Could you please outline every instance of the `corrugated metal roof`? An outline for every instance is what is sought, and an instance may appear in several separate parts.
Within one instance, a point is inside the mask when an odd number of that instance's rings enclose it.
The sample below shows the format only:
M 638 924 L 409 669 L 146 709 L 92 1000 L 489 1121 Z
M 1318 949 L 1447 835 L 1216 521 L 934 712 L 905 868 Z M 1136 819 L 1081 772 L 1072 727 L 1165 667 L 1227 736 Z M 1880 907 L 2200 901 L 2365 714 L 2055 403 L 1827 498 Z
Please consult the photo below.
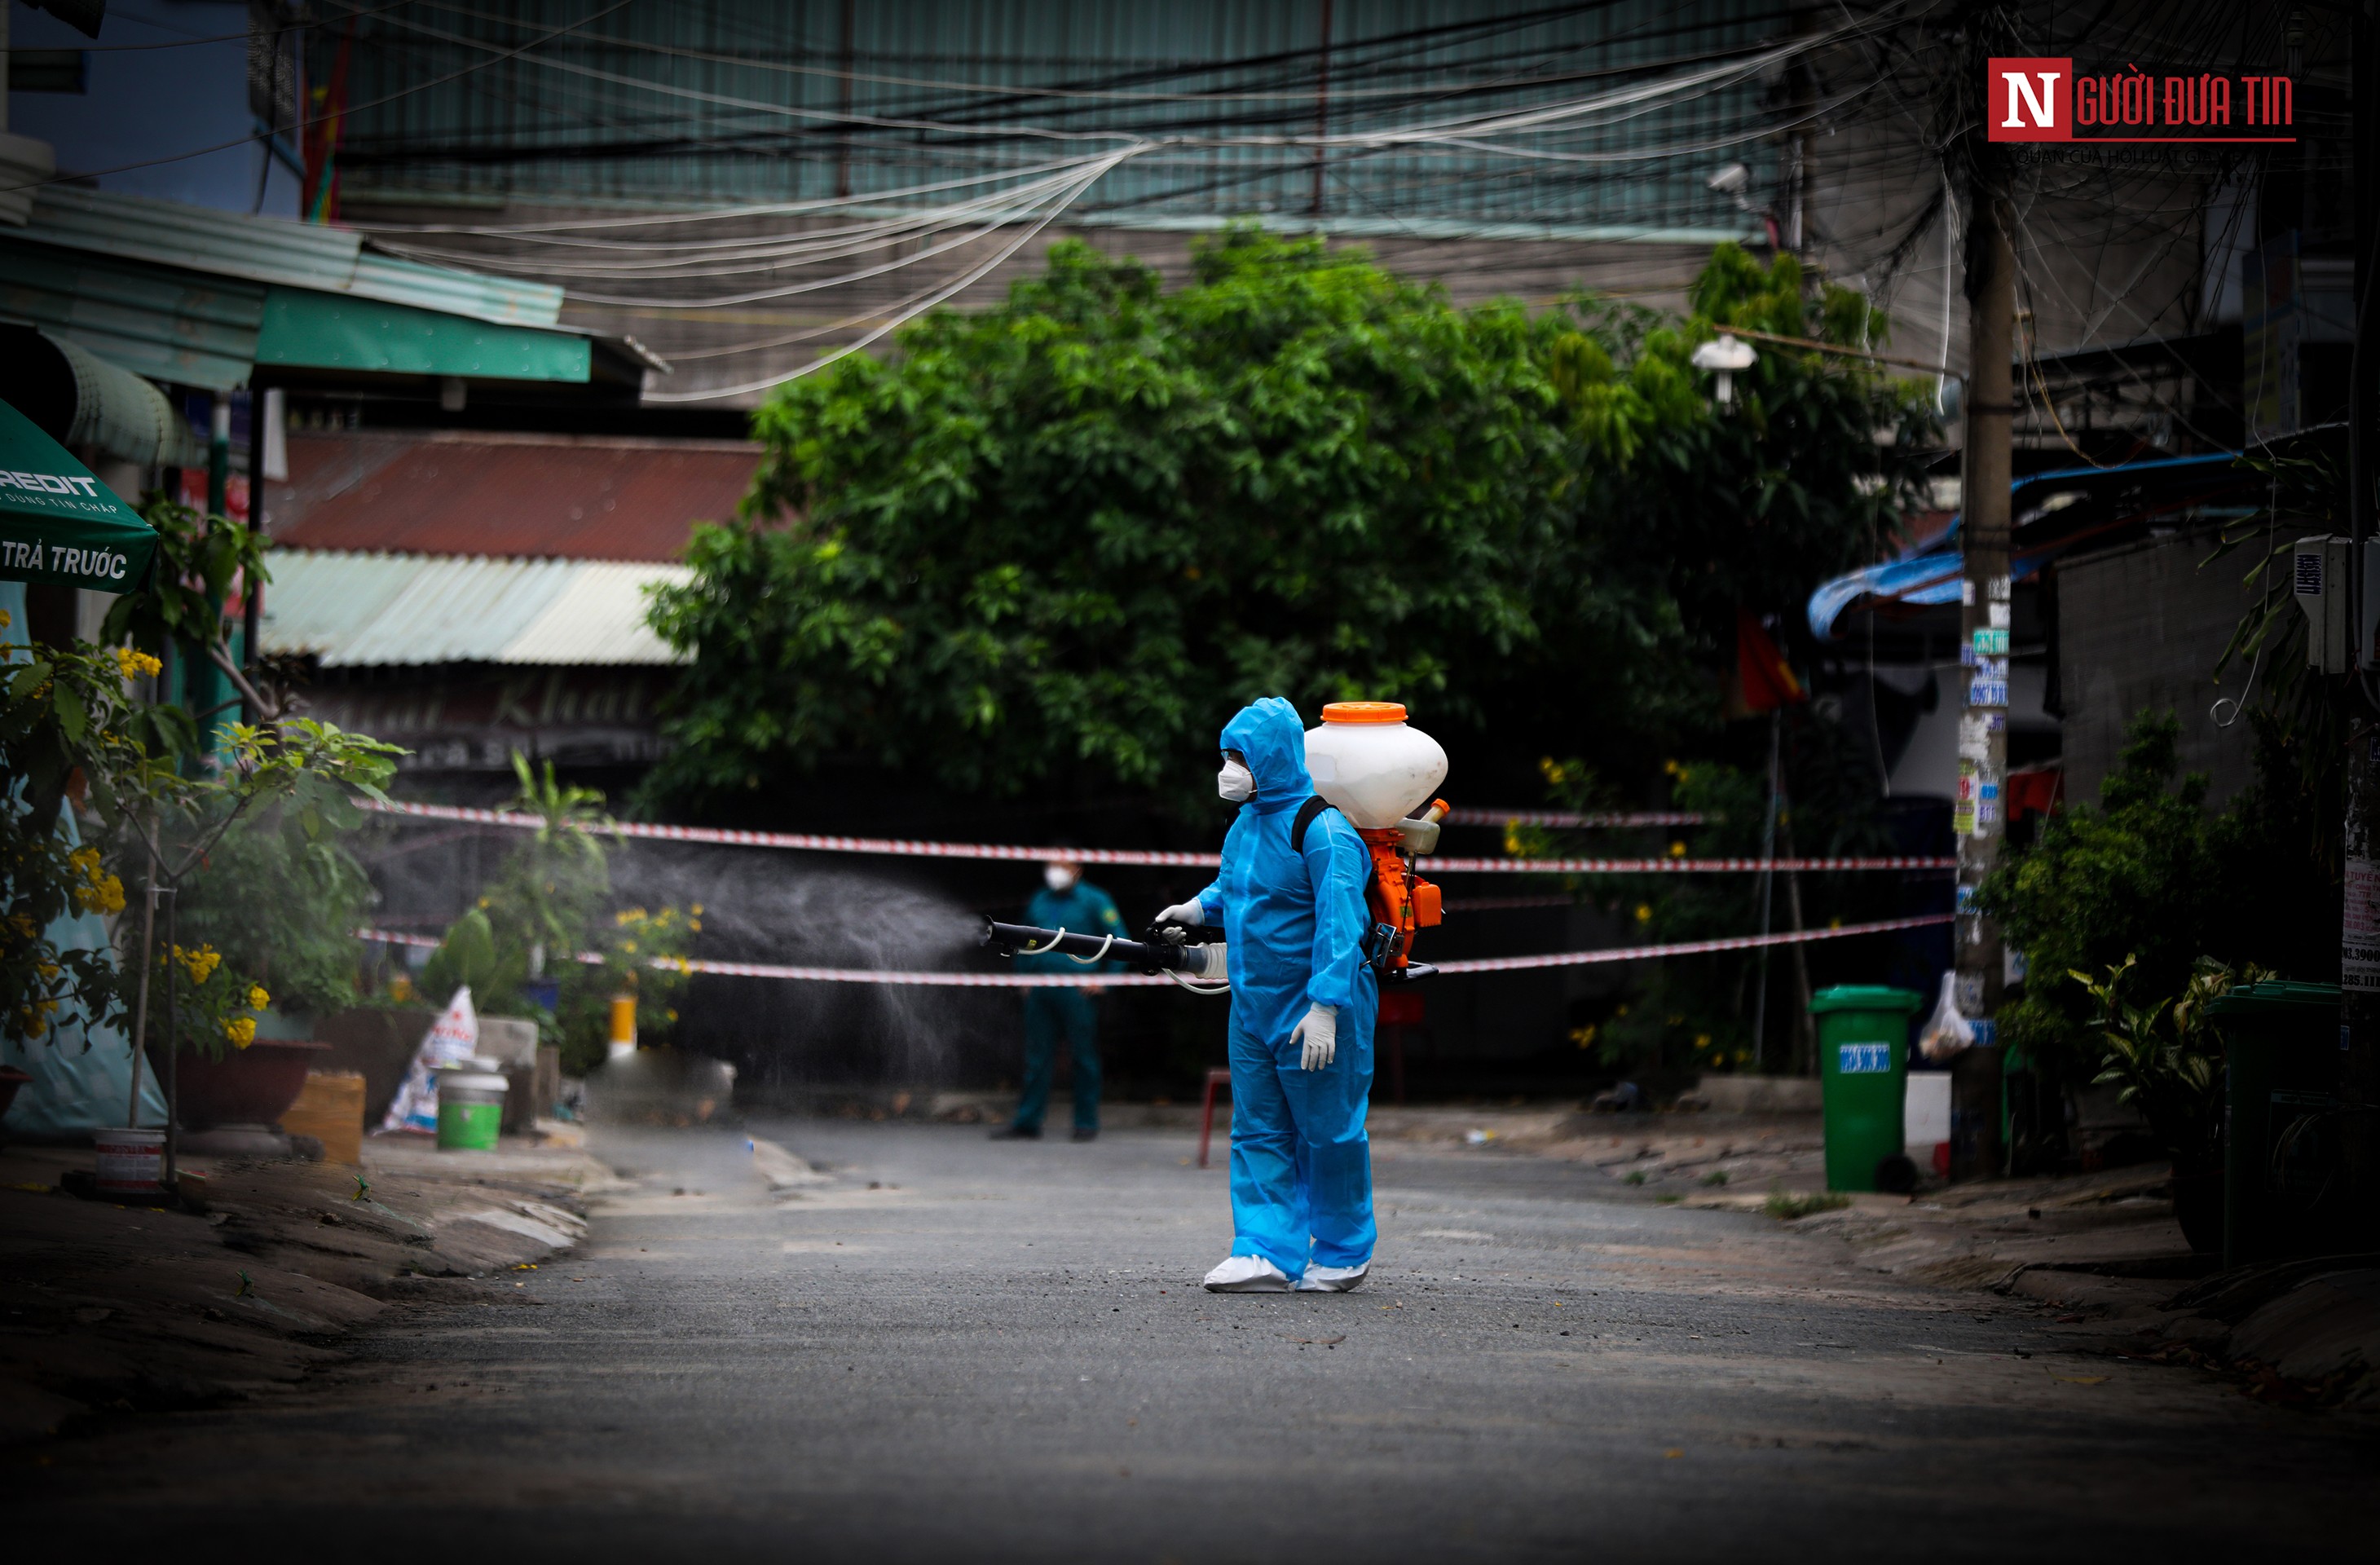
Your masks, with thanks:
M 272 579 L 264 593 L 263 646 L 267 654 L 315 656 L 323 667 L 410 666 L 466 662 L 566 666 L 671 664 L 682 661 L 645 623 L 648 588 L 691 579 L 685 566 L 278 549 L 271 557 Z
M 30 323 L 78 343 L 112 363 L 153 379 L 221 391 L 248 383 L 267 294 L 262 285 L 110 256 L 14 241 L 24 230 L 0 229 L 0 315 Z
M 362 237 L 353 231 L 252 216 L 164 200 L 55 183 L 40 189 L 24 237 L 68 249 L 134 257 L 169 266 L 309 287 L 343 289 L 353 276 Z
M 553 326 L 558 321 L 563 290 L 551 285 L 402 261 L 365 251 L 361 236 L 351 230 L 225 212 L 115 192 L 50 184 L 36 198 L 30 222 L 13 236 L 79 252 L 124 257 L 222 276 L 360 297 L 510 324 Z
M 760 448 L 726 443 L 453 433 L 396 447 L 382 439 L 292 433 L 288 498 L 273 500 L 273 535 L 285 547 L 327 550 L 382 550 L 661 563 L 680 559 L 695 521 L 732 519 L 759 465 Z
M 662 582 L 682 584 L 693 575 L 686 567 L 574 561 L 562 590 L 521 634 L 503 661 L 576 665 L 640 663 L 667 664 L 683 661 L 646 623 L 650 588 Z
M 359 296 L 510 324 L 550 327 L 556 326 L 565 294 L 561 286 L 430 265 L 384 256 L 367 249 L 356 260 L 354 276 L 346 290 Z

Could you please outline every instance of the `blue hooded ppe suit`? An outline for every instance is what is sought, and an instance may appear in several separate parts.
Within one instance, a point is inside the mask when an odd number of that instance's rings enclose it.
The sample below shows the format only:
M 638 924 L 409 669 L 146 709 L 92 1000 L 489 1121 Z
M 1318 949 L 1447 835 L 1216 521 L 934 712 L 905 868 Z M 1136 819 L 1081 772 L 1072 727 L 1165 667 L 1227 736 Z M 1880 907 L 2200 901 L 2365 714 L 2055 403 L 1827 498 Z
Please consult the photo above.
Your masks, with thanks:
M 1232 1255 L 1262 1256 L 1294 1281 L 1310 1264 L 1353 1268 L 1368 1264 L 1376 1243 L 1366 1119 L 1373 1074 L 1378 979 L 1360 951 L 1368 922 L 1369 855 L 1352 825 L 1336 810 L 1323 810 L 1309 824 L 1300 852 L 1289 841 L 1298 807 L 1314 792 L 1304 760 L 1304 726 L 1289 701 L 1267 697 L 1244 709 L 1221 730 L 1221 748 L 1240 751 L 1255 779 L 1255 795 L 1241 810 L 1223 843 L 1220 873 L 1197 897 L 1206 921 L 1225 928 L 1232 997 L 1229 1051 L 1232 1097 L 1231 1185 L 1235 1233 Z M 1313 1002 L 1336 1007 L 1336 1060 L 1322 1071 L 1305 1072 L 1291 1034 Z

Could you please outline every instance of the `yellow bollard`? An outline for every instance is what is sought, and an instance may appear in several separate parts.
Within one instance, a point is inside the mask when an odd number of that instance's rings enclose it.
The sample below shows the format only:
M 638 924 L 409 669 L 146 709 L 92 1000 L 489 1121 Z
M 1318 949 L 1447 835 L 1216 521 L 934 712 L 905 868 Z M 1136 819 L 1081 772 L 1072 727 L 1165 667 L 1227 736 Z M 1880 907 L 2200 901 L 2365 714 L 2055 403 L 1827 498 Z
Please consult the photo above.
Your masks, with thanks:
M 637 1000 L 633 994 L 619 994 L 611 999 L 609 1010 L 609 1051 L 612 1058 L 618 1059 L 633 1053 L 637 1047 Z

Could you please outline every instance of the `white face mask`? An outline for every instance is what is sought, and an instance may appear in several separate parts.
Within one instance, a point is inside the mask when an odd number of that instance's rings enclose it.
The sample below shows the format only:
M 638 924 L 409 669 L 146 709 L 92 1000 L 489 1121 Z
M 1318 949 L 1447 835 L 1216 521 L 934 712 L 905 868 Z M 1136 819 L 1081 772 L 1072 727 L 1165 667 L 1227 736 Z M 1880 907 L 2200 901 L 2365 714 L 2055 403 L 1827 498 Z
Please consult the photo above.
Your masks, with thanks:
M 1218 780 L 1218 793 L 1221 799 L 1237 804 L 1251 799 L 1256 789 L 1253 775 L 1246 766 L 1237 760 L 1226 759 L 1220 768 Z
M 1053 864 L 1045 867 L 1044 873 L 1045 882 L 1052 892 L 1062 892 L 1071 889 L 1079 879 L 1079 871 L 1071 867 Z

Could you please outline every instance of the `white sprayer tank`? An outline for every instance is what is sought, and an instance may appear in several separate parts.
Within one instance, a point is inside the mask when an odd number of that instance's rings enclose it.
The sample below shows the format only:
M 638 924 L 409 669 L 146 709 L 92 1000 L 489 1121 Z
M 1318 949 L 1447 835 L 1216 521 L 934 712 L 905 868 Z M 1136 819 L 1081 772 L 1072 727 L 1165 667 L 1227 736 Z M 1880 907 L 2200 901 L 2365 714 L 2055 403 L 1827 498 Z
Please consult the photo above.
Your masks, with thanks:
M 1366 701 L 1331 703 L 1324 708 L 1322 724 L 1305 733 L 1305 761 L 1317 793 L 1359 829 L 1387 829 L 1426 807 L 1449 771 L 1447 755 L 1434 739 L 1407 724 L 1402 704 Z

